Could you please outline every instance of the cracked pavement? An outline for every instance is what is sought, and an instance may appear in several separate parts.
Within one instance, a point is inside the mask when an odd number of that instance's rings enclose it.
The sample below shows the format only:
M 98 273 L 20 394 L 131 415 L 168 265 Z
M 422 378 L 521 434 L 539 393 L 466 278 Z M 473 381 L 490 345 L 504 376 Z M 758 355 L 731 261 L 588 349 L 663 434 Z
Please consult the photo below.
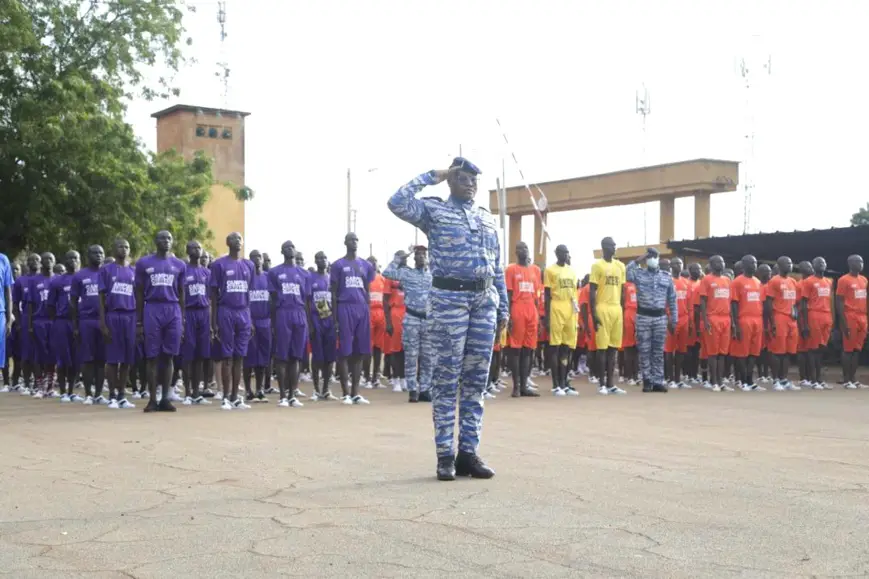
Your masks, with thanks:
M 490 481 L 436 482 L 430 405 L 408 405 L 405 396 L 374 390 L 370 408 L 311 402 L 302 410 L 257 404 L 250 412 L 220 412 L 216 406 L 184 408 L 172 415 L 112 410 L 0 395 L 0 489 L 0 572 L 16 578 L 113 578 L 394 577 L 439 577 L 452 572 L 467 577 L 861 577 L 869 574 L 869 391 L 720 393 L 696 390 L 647 395 L 632 390 L 627 397 L 598 397 L 583 383 L 580 398 L 498 399 L 488 403 L 481 453 L 499 473 Z

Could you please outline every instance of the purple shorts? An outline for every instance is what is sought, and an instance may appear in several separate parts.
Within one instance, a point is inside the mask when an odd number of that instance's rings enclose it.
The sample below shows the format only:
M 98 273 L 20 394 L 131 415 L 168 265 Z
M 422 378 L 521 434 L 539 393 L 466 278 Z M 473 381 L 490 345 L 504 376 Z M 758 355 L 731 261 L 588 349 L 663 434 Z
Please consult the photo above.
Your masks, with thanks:
M 315 318 L 313 322 L 313 338 L 311 342 L 312 360 L 318 363 L 330 363 L 335 361 L 337 348 L 335 327 L 333 318 L 331 316 L 324 319 Z
M 106 356 L 106 363 L 114 365 L 119 364 L 126 364 L 131 365 L 135 362 L 136 340 L 136 315 L 134 311 L 119 310 L 106 313 L 106 322 L 111 338 L 105 346 Z
M 268 366 L 271 359 L 272 339 L 271 320 L 268 318 L 263 319 L 253 320 L 255 331 L 250 338 L 244 362 L 244 367 L 264 367 Z
M 275 357 L 282 362 L 286 362 L 292 359 L 300 360 L 305 356 L 308 336 L 307 317 L 305 310 L 300 308 L 293 309 L 279 309 L 276 313 L 276 342 Z
M 337 315 L 339 328 L 339 346 L 338 350 L 341 357 L 346 357 L 352 355 L 371 355 L 370 309 L 368 304 L 342 304 L 338 303 Z
M 52 348 L 55 358 L 55 362 L 59 368 L 71 368 L 75 366 L 77 361 L 75 354 L 75 347 L 73 335 L 73 324 L 70 319 L 62 318 L 56 318 L 52 324 L 51 335 Z
M 209 357 L 211 348 L 210 323 L 210 308 L 194 308 L 185 310 L 186 323 L 182 348 L 182 358 L 184 362 L 189 362 L 195 359 L 205 359 Z
M 79 341 L 77 345 L 77 350 L 80 362 L 84 364 L 97 363 L 103 364 L 106 360 L 105 351 L 104 338 L 100 330 L 99 320 L 95 318 L 84 318 L 79 320 Z
M 218 309 L 217 316 L 219 340 L 218 351 L 220 357 L 216 359 L 226 359 L 234 357 L 244 357 L 247 353 L 248 346 L 251 336 L 251 321 L 249 309 L 233 309 L 224 307 Z
M 144 352 L 146 359 L 156 358 L 161 354 L 175 356 L 179 354 L 181 345 L 182 323 L 180 304 L 176 303 L 153 302 L 144 304 L 144 338 L 145 348 Z
M 52 321 L 49 319 L 39 318 L 35 318 L 32 323 L 34 332 L 32 345 L 33 347 L 33 361 L 38 364 L 43 365 L 51 365 L 55 364 L 55 359 L 52 351 L 51 340 L 51 335 Z

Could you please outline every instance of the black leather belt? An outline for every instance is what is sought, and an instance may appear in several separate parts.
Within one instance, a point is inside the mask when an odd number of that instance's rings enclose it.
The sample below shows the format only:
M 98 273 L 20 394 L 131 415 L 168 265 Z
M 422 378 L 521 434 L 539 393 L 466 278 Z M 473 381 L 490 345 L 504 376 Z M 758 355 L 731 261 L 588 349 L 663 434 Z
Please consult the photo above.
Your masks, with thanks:
M 638 307 L 637 311 L 638 315 L 641 315 L 647 317 L 662 317 L 666 315 L 665 309 L 655 309 Z
M 462 280 L 453 278 L 437 277 L 433 277 L 432 282 L 432 286 L 438 289 L 450 291 L 485 291 L 493 285 L 493 279 L 491 278 L 476 280 Z
M 420 312 L 406 307 L 406 313 L 416 318 L 425 320 L 427 317 L 425 312 Z

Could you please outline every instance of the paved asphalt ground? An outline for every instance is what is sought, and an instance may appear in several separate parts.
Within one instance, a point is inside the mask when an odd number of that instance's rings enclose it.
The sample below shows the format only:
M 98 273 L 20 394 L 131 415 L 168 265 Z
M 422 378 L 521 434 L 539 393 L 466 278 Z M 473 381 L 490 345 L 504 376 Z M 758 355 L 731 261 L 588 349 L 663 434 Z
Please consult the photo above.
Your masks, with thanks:
M 347 407 L 334 403 L 313 403 L 300 410 L 257 405 L 249 412 L 221 412 L 217 406 L 186 408 L 172 415 L 59 404 L 57 400 L 37 401 L 10 394 L 0 396 L 0 571 L 13 578 L 243 578 L 288 576 L 311 577 L 562 577 L 859 577 L 869 573 L 869 391 L 715 393 L 699 390 L 644 395 L 633 389 L 626 397 L 598 397 L 583 379 L 580 399 L 499 399 L 488 402 L 482 454 L 499 473 L 493 480 L 435 481 L 430 405 L 407 405 L 404 395 L 375 390 L 370 407 Z

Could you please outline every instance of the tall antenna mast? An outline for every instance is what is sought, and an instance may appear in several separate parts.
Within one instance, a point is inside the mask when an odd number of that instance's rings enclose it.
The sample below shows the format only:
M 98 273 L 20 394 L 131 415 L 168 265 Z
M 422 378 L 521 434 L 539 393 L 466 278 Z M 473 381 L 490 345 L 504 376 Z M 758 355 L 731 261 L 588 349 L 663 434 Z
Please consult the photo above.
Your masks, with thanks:
M 642 119 L 642 153 L 643 161 L 645 164 L 646 158 L 647 134 L 646 127 L 646 121 L 651 112 L 649 91 L 643 82 L 642 88 L 636 91 L 636 113 L 641 115 Z M 648 243 L 648 202 L 643 204 L 643 215 L 644 223 L 643 227 L 644 239 L 644 243 Z
M 221 81 L 223 89 L 222 92 L 222 104 L 223 108 L 227 108 L 229 89 L 229 84 L 230 70 L 226 54 L 226 39 L 228 35 L 226 31 L 226 0 L 218 0 L 218 11 L 217 18 L 220 28 L 220 38 L 219 61 L 216 63 L 219 70 L 215 74 Z
M 753 178 L 753 172 L 755 161 L 755 121 L 753 92 L 752 88 L 761 77 L 771 75 L 771 55 L 767 54 L 764 62 L 759 67 L 752 64 L 744 57 L 740 58 L 737 64 L 737 70 L 741 77 L 744 88 L 744 104 L 745 126 L 744 145 L 745 149 L 742 167 L 742 178 L 744 201 L 744 213 L 743 234 L 751 233 L 751 213 L 755 184 Z

